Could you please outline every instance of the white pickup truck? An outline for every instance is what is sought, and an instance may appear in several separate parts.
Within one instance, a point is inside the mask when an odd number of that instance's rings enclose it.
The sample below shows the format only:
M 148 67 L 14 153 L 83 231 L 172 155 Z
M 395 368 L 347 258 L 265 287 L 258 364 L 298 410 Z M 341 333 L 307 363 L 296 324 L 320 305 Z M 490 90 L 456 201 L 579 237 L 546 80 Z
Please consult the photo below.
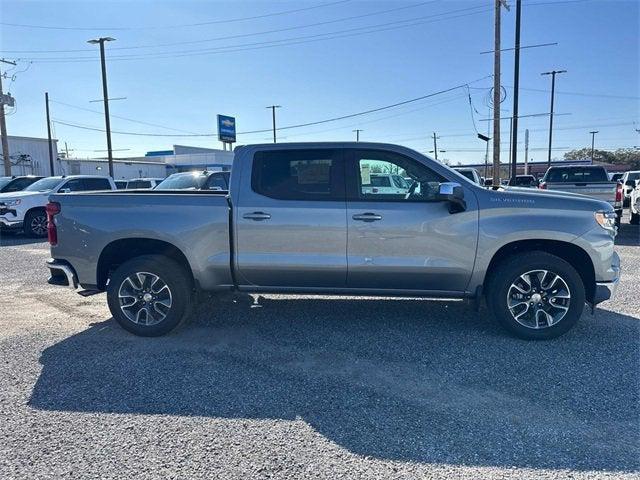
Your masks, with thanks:
M 0 226 L 1 230 L 18 231 L 23 230 L 25 234 L 34 237 L 45 237 L 47 233 L 47 217 L 45 209 L 49 196 L 53 193 L 62 193 L 107 190 L 116 190 L 115 182 L 110 177 L 83 175 L 75 175 L 73 176 L 57 176 L 44 178 L 33 183 L 22 191 L 0 194 Z

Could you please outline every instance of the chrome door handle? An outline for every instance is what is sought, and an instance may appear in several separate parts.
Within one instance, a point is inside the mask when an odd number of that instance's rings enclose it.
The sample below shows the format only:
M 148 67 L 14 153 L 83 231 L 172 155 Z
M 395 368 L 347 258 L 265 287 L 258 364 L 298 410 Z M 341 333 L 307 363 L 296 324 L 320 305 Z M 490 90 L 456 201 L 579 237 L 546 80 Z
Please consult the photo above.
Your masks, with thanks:
M 248 213 L 243 215 L 244 220 L 245 219 L 249 219 L 257 221 L 267 220 L 271 218 L 271 215 L 267 213 L 263 212 L 251 212 L 253 213 Z
M 356 214 L 352 216 L 353 220 L 360 221 L 371 222 L 379 220 L 383 219 L 382 218 L 382 216 L 374 213 L 368 212 L 366 213 L 360 214 Z

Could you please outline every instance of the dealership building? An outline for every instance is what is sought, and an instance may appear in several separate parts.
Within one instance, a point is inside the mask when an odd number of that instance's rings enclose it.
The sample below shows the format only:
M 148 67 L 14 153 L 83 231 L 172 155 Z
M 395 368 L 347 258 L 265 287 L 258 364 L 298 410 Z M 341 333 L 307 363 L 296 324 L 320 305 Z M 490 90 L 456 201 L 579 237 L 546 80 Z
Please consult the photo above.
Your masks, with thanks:
M 230 170 L 233 162 L 233 151 L 174 145 L 171 150 L 149 152 L 143 157 L 114 158 L 114 178 L 118 180 L 143 177 L 163 178 L 172 173 L 193 170 L 208 170 L 213 171 Z M 46 176 L 51 175 L 48 139 L 44 138 L 8 136 L 9 152 L 12 175 L 35 175 Z M 64 155 L 59 155 L 57 145 L 58 141 L 54 139 L 52 145 L 54 175 L 109 175 L 108 160 L 104 158 L 68 158 Z

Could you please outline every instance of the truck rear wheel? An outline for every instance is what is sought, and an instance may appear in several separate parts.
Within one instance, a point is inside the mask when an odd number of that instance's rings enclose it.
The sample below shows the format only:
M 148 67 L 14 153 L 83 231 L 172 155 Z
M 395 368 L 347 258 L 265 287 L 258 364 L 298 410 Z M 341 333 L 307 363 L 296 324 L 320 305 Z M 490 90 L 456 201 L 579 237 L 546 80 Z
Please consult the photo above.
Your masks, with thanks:
M 557 337 L 565 333 L 573 327 L 582 314 L 585 302 L 585 288 L 581 277 L 574 267 L 561 258 L 542 251 L 536 251 L 512 256 L 500 263 L 490 275 L 487 291 L 487 303 L 493 315 L 508 331 L 521 338 L 529 340 L 548 339 Z
M 635 225 L 636 225 L 640 224 L 640 213 L 635 213 L 631 212 L 630 215 L 630 224 Z
M 125 330 L 140 336 L 158 336 L 166 334 L 184 322 L 189 316 L 193 301 L 192 283 L 190 277 L 183 267 L 170 258 L 160 255 L 145 255 L 129 260 L 118 267 L 110 277 L 107 289 L 107 299 L 109 308 L 113 317 Z

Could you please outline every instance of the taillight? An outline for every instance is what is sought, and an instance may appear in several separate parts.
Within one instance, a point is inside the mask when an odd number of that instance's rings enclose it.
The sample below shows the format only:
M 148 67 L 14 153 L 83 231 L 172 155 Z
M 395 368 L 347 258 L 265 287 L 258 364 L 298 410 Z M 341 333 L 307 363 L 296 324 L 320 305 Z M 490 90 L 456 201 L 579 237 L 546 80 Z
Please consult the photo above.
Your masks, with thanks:
M 615 202 L 622 202 L 623 198 L 623 187 L 621 183 L 618 183 L 616 187 L 616 191 Z
M 539 184 L 539 189 L 547 189 L 547 185 L 546 182 L 543 182 Z
M 46 205 L 47 221 L 47 228 L 48 238 L 49 244 L 53 246 L 57 244 L 57 229 L 54 220 L 54 216 L 61 212 L 61 205 L 57 202 L 50 202 Z

